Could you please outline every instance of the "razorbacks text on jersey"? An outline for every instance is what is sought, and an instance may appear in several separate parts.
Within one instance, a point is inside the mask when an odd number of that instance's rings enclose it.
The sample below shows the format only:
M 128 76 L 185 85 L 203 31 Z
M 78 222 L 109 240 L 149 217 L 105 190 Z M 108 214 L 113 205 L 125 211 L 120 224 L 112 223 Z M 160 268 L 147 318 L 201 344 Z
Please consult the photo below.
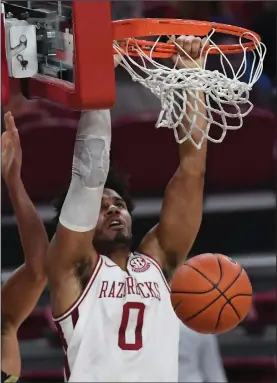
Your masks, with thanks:
M 151 257 L 135 253 L 129 256 L 127 271 L 124 271 L 106 256 L 100 256 L 90 280 L 82 294 L 72 307 L 64 314 L 58 318 L 53 318 L 60 333 L 65 354 L 65 380 L 69 382 L 178 382 L 178 364 L 179 322 L 172 307 L 170 299 L 170 289 L 158 264 Z

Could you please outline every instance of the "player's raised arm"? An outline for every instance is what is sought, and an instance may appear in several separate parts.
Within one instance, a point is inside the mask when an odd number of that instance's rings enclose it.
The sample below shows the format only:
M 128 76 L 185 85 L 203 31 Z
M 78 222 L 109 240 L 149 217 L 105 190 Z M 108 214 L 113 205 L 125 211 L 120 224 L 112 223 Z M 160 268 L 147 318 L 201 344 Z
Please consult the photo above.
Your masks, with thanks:
M 196 237 L 199 230 L 202 218 L 204 180 L 206 164 L 207 141 L 204 141 L 200 150 L 199 150 L 188 140 L 179 145 L 180 163 L 176 172 L 166 187 L 159 224 L 149 233 L 145 237 L 140 247 L 139 251 L 152 254 L 161 262 L 163 266 L 169 269 L 173 269 L 183 262 L 189 251 Z M 188 119 L 197 119 L 196 124 L 202 130 L 206 130 L 206 120 L 199 114 L 195 115 L 193 110 L 190 109 L 189 104 L 195 106 L 196 102 L 198 109 L 205 117 L 205 108 L 203 104 L 205 100 L 203 93 L 198 93 L 196 100 L 188 93 L 187 111 Z M 199 55 L 202 44 L 201 39 L 193 36 L 182 36 L 177 39 L 178 43 L 196 62 L 195 66 L 200 63 Z M 182 59 L 178 64 L 180 66 L 192 67 L 193 62 L 180 52 Z M 199 130 L 195 130 L 192 134 L 193 138 L 198 141 L 202 138 L 202 134 Z M 189 124 L 188 120 L 184 120 L 184 125 Z
M 51 290 L 51 303 L 54 316 L 61 316 L 78 298 L 82 291 L 82 286 L 85 276 L 90 274 L 92 268 L 96 265 L 97 255 L 92 245 L 92 241 L 100 210 L 103 191 L 109 168 L 109 156 L 111 137 L 111 124 L 110 113 L 107 109 L 83 112 L 79 122 L 74 151 L 71 183 L 61 211 L 56 233 L 51 242 L 46 261 L 46 268 Z
M 16 331 L 21 324 L 34 308 L 46 284 L 46 276 L 44 270 L 45 257 L 48 246 L 48 238 L 43 224 L 36 211 L 34 206 L 26 192 L 20 176 L 21 168 L 22 156 L 19 135 L 12 116 L 10 112 L 5 114 L 5 124 L 6 130 L 2 135 L 2 176 L 6 184 L 17 221 L 21 242 L 23 248 L 25 259 L 25 263 L 18 269 L 13 274 L 4 284 L 2 288 L 2 314 L 4 321 L 4 326 L 5 330 L 10 329 Z

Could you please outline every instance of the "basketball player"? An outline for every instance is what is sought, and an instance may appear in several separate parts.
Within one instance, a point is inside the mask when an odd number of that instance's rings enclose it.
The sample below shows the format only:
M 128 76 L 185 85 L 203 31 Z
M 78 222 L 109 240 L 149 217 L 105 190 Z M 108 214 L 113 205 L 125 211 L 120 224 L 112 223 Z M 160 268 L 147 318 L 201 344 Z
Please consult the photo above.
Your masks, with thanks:
M 17 337 L 17 333 L 18 329 L 34 308 L 46 284 L 46 278 L 44 270 L 44 261 L 48 245 L 48 239 L 43 225 L 37 214 L 35 209 L 26 192 L 22 182 L 20 174 L 21 170 L 22 156 L 19 135 L 12 116 L 10 112 L 5 114 L 5 126 L 6 130 L 2 135 L 2 176 L 6 184 L 18 223 L 18 227 L 25 258 L 25 263 L 13 273 L 11 277 L 6 281 L 2 287 L 2 332 L 1 336 L 2 344 L 2 359 L 1 382 L 18 382 L 21 369 L 21 362 Z
M 79 123 L 74 152 L 71 184 L 58 212 L 59 221 L 55 235 L 51 242 L 47 258 L 47 273 L 50 285 L 53 316 L 61 335 L 65 355 L 65 379 L 70 382 L 144 382 L 149 381 L 178 382 L 178 357 L 179 323 L 170 302 L 170 289 L 161 270 L 165 269 L 171 274 L 179 264 L 183 263 L 197 235 L 201 221 L 206 152 L 206 142 L 199 151 L 189 141 L 179 145 L 180 164 L 166 189 L 159 223 L 145 236 L 135 254 L 130 251 L 132 236 L 132 206 L 125 188 L 109 174 L 109 155 L 111 139 L 111 127 L 109 110 L 97 110 L 83 113 Z M 199 62 L 199 54 L 202 43 L 200 38 L 181 36 L 177 41 L 189 55 Z M 203 117 L 194 115 L 190 109 L 190 118 L 196 118 L 201 130 L 206 127 Z M 191 105 L 197 103 L 202 114 L 206 111 L 199 101 L 190 98 Z M 182 53 L 184 64 L 192 66 L 191 61 Z M 200 133 L 195 131 L 193 135 L 196 141 Z M 201 94 L 202 103 L 205 97 Z

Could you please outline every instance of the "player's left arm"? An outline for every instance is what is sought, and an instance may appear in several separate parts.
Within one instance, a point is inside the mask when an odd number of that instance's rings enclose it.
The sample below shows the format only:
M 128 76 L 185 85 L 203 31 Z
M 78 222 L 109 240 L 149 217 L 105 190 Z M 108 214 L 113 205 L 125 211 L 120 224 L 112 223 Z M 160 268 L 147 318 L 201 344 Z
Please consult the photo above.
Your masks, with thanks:
M 4 321 L 5 328 L 17 329 L 34 308 L 46 284 L 46 276 L 44 270 L 45 257 L 48 246 L 48 238 L 43 224 L 37 213 L 35 208 L 28 195 L 25 189 L 20 176 L 22 157 L 19 135 L 12 116 L 9 111 L 5 116 L 5 122 L 6 130 L 2 135 L 2 175 L 7 187 L 17 221 L 21 242 L 23 248 L 25 259 L 25 263 L 13 273 L 11 277 L 6 281 L 2 287 L 2 314 Z
M 200 228 L 202 217 L 204 181 L 206 165 L 206 159 L 207 143 L 205 139 L 199 151 L 188 139 L 179 146 L 180 165 L 168 184 L 165 191 L 159 223 L 144 238 L 139 248 L 140 253 L 148 254 L 155 258 L 161 265 L 169 271 L 175 269 L 179 264 L 183 263 L 193 244 Z M 203 132 L 206 128 L 206 121 L 201 114 L 206 115 L 204 104 L 205 98 L 203 93 L 199 93 L 198 99 L 194 99 L 189 93 L 188 96 L 187 111 L 188 119 L 182 123 L 189 124 L 189 119 L 197 118 L 197 125 Z M 181 36 L 176 40 L 190 56 L 200 65 L 199 55 L 202 44 L 201 39 L 193 36 Z M 202 137 L 202 132 L 196 129 L 192 134 L 195 141 L 199 141 Z M 196 117 L 194 110 L 189 107 L 189 103 L 195 107 L 196 102 L 199 112 Z M 192 62 L 184 57 L 182 58 L 186 66 L 193 66 Z

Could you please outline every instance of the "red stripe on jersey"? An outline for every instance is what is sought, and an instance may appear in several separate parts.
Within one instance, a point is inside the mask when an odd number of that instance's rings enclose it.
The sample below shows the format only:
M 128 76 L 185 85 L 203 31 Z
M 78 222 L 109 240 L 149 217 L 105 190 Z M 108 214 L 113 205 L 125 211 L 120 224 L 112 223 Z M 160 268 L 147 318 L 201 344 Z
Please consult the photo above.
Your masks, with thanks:
M 93 269 L 92 274 L 85 288 L 76 301 L 70 306 L 68 310 L 58 317 L 54 317 L 52 318 L 54 322 L 59 322 L 65 319 L 75 311 L 79 306 L 89 291 L 101 268 L 103 263 L 103 259 L 98 254 L 98 261 L 97 261 L 95 266 Z
M 63 331 L 59 323 L 57 321 L 56 325 L 61 341 L 63 347 L 64 355 L 64 371 L 66 379 L 67 380 L 69 379 L 70 375 L 70 371 L 69 364 L 67 356 L 67 350 L 68 346 L 65 338 L 64 335 Z
M 78 306 L 72 311 L 71 315 L 73 327 L 74 329 L 76 325 L 79 318 L 79 311 Z

